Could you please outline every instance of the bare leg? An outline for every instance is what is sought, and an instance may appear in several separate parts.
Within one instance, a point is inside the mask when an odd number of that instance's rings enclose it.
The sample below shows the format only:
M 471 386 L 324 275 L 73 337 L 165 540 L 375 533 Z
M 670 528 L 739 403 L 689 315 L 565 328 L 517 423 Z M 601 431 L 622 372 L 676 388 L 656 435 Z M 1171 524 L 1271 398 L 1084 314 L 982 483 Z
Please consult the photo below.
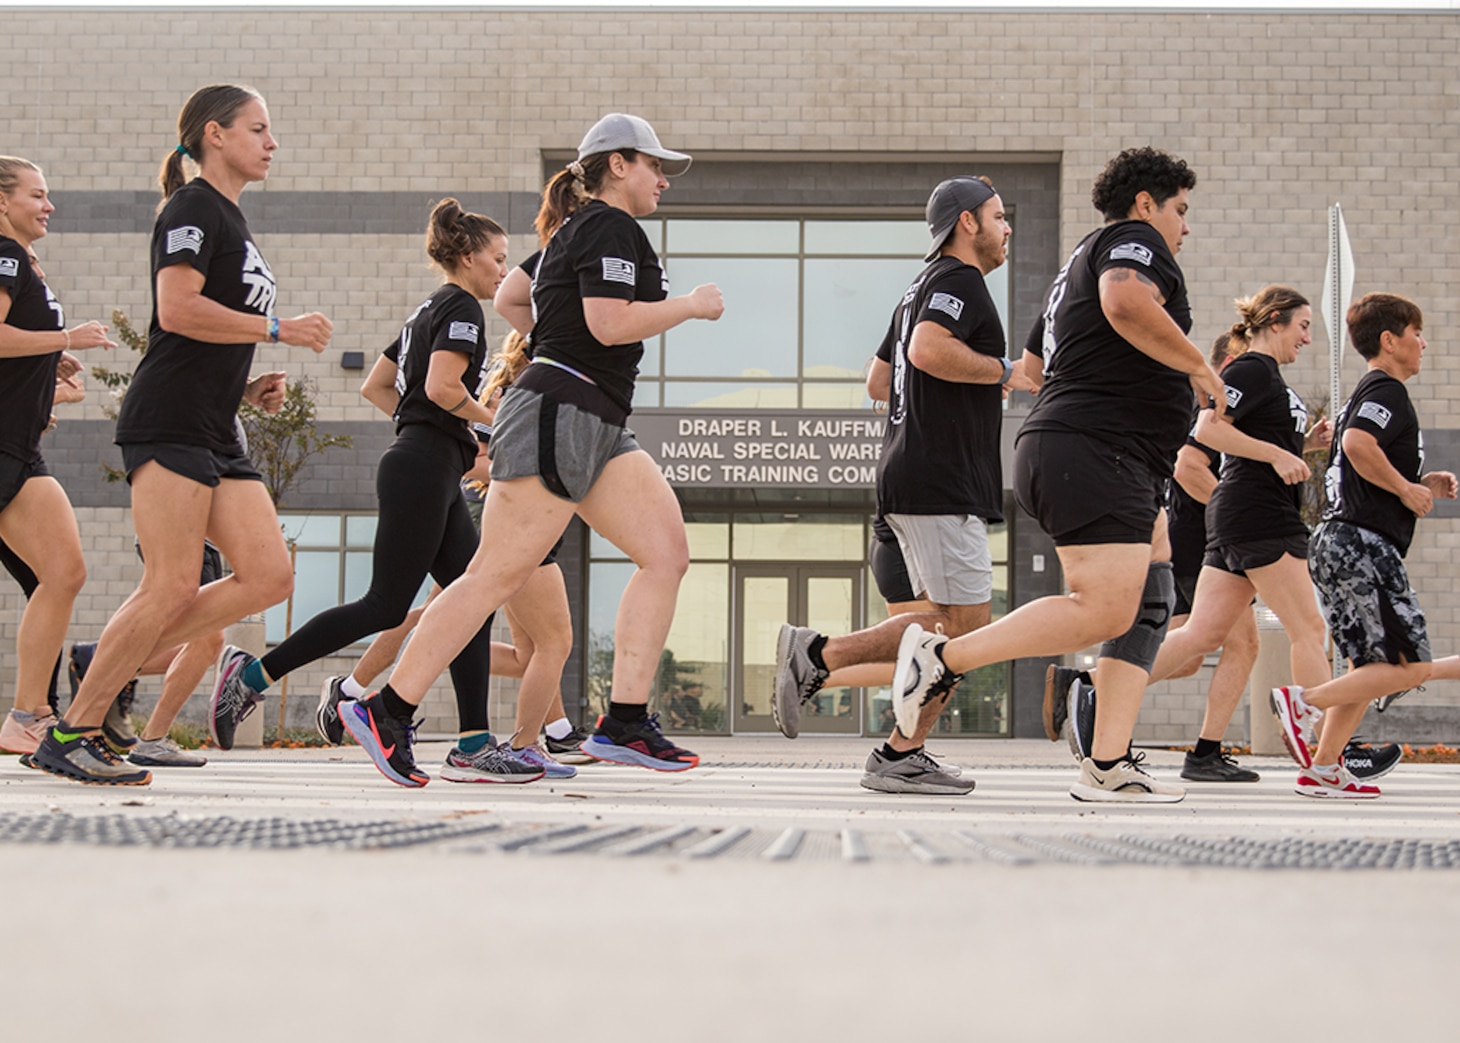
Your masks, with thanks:
M 619 603 L 615 631 L 612 701 L 622 704 L 646 704 L 672 622 L 680 582 L 688 567 L 689 553 L 681 510 L 671 487 L 647 453 L 636 451 L 613 458 L 577 510 L 586 523 L 630 557 L 637 567 Z
M 161 739 L 167 735 L 182 707 L 198 687 L 207 671 L 216 663 L 224 644 L 224 632 L 218 631 L 211 635 L 194 640 L 178 649 L 166 668 L 161 695 L 144 728 L 141 737 L 145 740 Z
M 519 630 L 531 641 L 531 650 L 519 691 L 513 745 L 518 749 L 536 743 L 552 702 L 560 699 L 559 690 L 563 667 L 571 651 L 573 639 L 567 596 L 561 569 L 556 564 L 539 568 L 522 590 L 508 602 L 506 609 L 515 637 Z
M 1421 684 L 1431 676 L 1431 664 L 1426 662 L 1400 664 L 1378 663 L 1365 664 L 1339 677 L 1304 691 L 1302 699 L 1310 705 L 1325 711 L 1324 723 L 1314 761 L 1325 765 L 1338 763 L 1343 749 L 1351 738 L 1368 702 L 1382 695 Z M 1349 713 L 1341 712 L 1343 707 L 1353 707 Z
M 1171 678 L 1194 657 L 1202 657 L 1220 647 L 1244 613 L 1251 617 L 1249 606 L 1256 589 L 1248 579 L 1207 565 L 1200 572 L 1191 613 L 1183 626 L 1168 631 L 1151 671 L 1152 682 Z
M 1249 610 L 1241 614 L 1223 641 L 1221 657 L 1213 673 L 1208 692 L 1205 714 L 1199 737 L 1219 743 L 1224 736 L 1244 691 L 1258 652 L 1258 635 L 1254 613 Z
M 389 680 L 390 687 L 407 703 L 418 705 L 432 683 L 477 632 L 486 619 L 524 585 L 553 546 L 574 512 L 574 505 L 549 493 L 536 477 L 492 481 L 484 503 L 482 527 L 493 538 L 481 544 L 464 573 L 427 606 L 415 634 L 402 653 Z
M 1293 681 L 1305 688 L 1317 687 L 1332 678 L 1332 670 L 1324 646 L 1325 628 L 1305 561 L 1285 554 L 1278 561 L 1266 566 L 1247 570 L 1249 577 L 1264 602 L 1280 619 L 1291 642 L 1290 661 Z
M 48 713 L 47 699 L 52 671 L 62 649 L 75 600 L 85 582 L 86 574 L 76 519 L 63 489 L 53 477 L 42 476 L 29 479 L 0 514 L 0 536 L 36 576 L 37 584 L 22 613 L 16 639 L 17 667 L 15 686 L 15 709 L 35 714 Z
M 360 687 L 368 690 L 376 678 L 393 664 L 405 640 L 415 628 L 425 610 L 425 605 L 411 609 L 400 625 L 378 633 L 354 667 L 351 676 Z M 497 665 L 494 650 L 493 666 Z M 439 588 L 433 588 L 432 598 Z

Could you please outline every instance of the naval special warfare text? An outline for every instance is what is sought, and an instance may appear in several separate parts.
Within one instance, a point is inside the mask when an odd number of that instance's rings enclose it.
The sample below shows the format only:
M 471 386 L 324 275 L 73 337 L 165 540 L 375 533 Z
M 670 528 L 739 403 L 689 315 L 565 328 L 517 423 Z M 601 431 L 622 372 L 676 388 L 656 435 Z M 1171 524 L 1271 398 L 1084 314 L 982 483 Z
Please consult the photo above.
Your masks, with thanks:
M 708 484 L 804 486 L 809 485 L 872 486 L 876 479 L 876 463 L 880 457 L 886 422 L 880 418 L 765 419 L 757 418 L 680 418 L 676 423 L 675 440 L 659 440 L 659 465 L 669 481 L 680 484 Z

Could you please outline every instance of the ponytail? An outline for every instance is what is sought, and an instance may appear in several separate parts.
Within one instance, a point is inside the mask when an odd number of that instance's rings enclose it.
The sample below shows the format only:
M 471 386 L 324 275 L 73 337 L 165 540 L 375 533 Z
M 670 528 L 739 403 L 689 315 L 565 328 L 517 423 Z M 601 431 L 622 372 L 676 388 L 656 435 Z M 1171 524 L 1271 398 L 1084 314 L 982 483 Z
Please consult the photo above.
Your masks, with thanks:
M 239 111 L 251 100 L 263 101 L 261 94 L 252 87 L 228 84 L 217 84 L 200 88 L 187 100 L 179 114 L 177 126 L 178 143 L 162 162 L 158 178 L 163 204 L 190 179 L 185 174 L 183 162 L 184 156 L 201 165 L 203 155 L 203 138 L 209 123 L 216 122 L 225 128 L 231 127 Z
M 430 214 L 426 236 L 425 250 L 432 263 L 448 273 L 456 269 L 462 258 L 486 248 L 494 237 L 506 237 L 506 232 L 497 222 L 483 215 L 465 212 L 455 198 L 445 198 L 435 205 Z

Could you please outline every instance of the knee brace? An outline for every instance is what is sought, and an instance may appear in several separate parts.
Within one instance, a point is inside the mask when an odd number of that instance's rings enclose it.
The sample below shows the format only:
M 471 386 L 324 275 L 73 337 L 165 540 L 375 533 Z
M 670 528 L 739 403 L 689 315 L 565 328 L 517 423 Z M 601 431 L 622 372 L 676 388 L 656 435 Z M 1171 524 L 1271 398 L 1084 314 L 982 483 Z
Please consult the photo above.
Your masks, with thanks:
M 1121 636 L 1102 644 L 1100 657 L 1112 658 L 1137 666 L 1149 673 L 1154 663 L 1168 627 L 1175 601 L 1175 585 L 1171 562 L 1154 562 L 1149 565 L 1139 611 L 1134 624 Z

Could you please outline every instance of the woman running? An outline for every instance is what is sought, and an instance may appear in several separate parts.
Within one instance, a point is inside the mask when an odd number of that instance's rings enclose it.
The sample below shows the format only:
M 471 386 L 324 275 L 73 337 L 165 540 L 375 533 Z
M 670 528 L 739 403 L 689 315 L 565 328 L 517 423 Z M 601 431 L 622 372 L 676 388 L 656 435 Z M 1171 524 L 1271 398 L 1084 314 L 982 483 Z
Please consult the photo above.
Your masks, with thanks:
M 50 475 L 40 452 L 40 440 L 50 423 L 59 380 L 73 375 L 80 366 L 69 350 L 116 346 L 106 337 L 107 328 L 94 320 L 66 330 L 62 306 L 48 285 L 32 245 L 47 234 L 49 218 L 54 211 L 42 171 L 31 160 L 0 155 L 0 538 L 7 552 L 7 562 L 28 596 L 17 633 L 16 703 L 0 727 L 0 748 L 30 756 L 57 720 L 48 701 L 74 601 L 86 578 L 78 527 L 70 503 L 60 484 Z
M 444 276 L 443 284 L 410 315 L 397 338 L 377 360 L 361 391 L 364 397 L 396 421 L 396 439 L 381 458 L 377 476 L 379 511 L 369 590 L 359 600 L 321 612 L 261 659 L 235 648 L 224 653 L 209 720 L 221 748 L 231 748 L 234 727 L 259 703 L 268 687 L 292 671 L 331 654 L 371 634 L 396 627 L 406 618 L 419 587 L 428 575 L 444 585 L 462 574 L 480 543 L 460 487 L 462 475 L 473 467 L 478 443 L 473 424 L 489 425 L 492 413 L 477 399 L 486 355 L 482 299 L 491 299 L 506 272 L 507 238 L 503 228 L 485 215 L 464 212 L 456 200 L 447 198 L 433 208 L 426 233 L 426 254 Z M 443 778 L 464 782 L 525 782 L 542 776 L 543 770 L 509 757 L 490 738 L 487 704 L 490 658 L 490 619 L 486 620 L 450 663 L 458 705 L 460 737 L 444 763 Z
M 411 750 L 410 720 L 431 682 L 488 617 L 527 582 L 575 513 L 638 566 L 620 602 L 616 627 L 612 700 L 583 750 L 598 759 L 674 771 L 692 768 L 699 759 L 665 739 L 646 704 L 674 611 L 679 584 L 688 566 L 688 545 L 678 501 L 659 469 L 626 429 L 643 341 L 693 318 L 718 319 L 724 308 L 719 290 L 711 283 L 669 299 L 660 263 L 636 219 L 654 213 L 668 177 L 687 170 L 691 157 L 663 148 L 647 121 L 617 112 L 597 122 L 579 146 L 578 159 L 549 183 L 548 193 L 570 215 L 547 245 L 533 281 L 533 363 L 504 395 L 492 432 L 492 482 L 484 505 L 483 531 L 491 534 L 491 549 L 479 548 L 467 571 L 428 607 L 389 683 L 379 692 L 341 710 L 347 728 L 388 778 L 404 786 L 423 786 L 429 778 L 416 767 Z
M 196 90 L 179 112 L 177 145 L 163 162 L 160 177 L 163 200 L 154 226 L 151 263 L 154 305 L 146 353 L 138 364 L 121 407 L 115 436 L 130 484 L 134 525 L 145 568 L 140 585 L 109 620 L 75 699 L 34 757 L 50 773 L 89 783 L 146 785 L 151 772 L 124 764 L 98 738 L 110 702 L 154 651 L 199 639 L 288 597 L 293 583 L 289 555 L 269 493 L 241 443 L 237 409 L 242 399 L 271 412 L 282 408 L 286 376 L 279 371 L 248 378 L 257 341 L 266 340 L 324 351 L 333 329 L 329 320 L 317 312 L 284 320 L 274 315 L 276 283 L 237 203 L 248 183 L 266 180 L 277 147 L 264 99 L 250 87 L 216 84 Z M 205 538 L 212 540 L 234 569 L 233 574 L 199 589 Z M 183 157 L 196 163 L 198 176 L 186 181 Z
M 1301 516 L 1301 486 L 1312 473 L 1300 454 L 1330 444 L 1333 429 L 1325 418 L 1308 430 L 1308 412 L 1300 397 L 1283 381 L 1279 368 L 1296 361 L 1302 347 L 1310 343 L 1311 308 L 1305 297 L 1287 287 L 1268 286 L 1252 298 L 1236 302 L 1241 321 L 1231 328 L 1227 352 L 1234 357 L 1222 371 L 1230 423 L 1219 422 L 1210 410 L 1202 411 L 1193 434 L 1195 441 L 1222 454 L 1221 476 L 1206 506 L 1207 547 L 1187 622 L 1168 633 L 1151 672 L 1152 679 L 1165 677 L 1194 656 L 1218 649 L 1249 609 L 1254 593 L 1278 616 L 1291 641 L 1291 669 L 1301 684 L 1310 687 L 1332 677 L 1324 646 L 1325 630 L 1308 571 L 1308 529 Z M 1214 746 L 1219 743 L 1238 701 L 1229 698 L 1214 705 L 1210 700 L 1200 738 Z

